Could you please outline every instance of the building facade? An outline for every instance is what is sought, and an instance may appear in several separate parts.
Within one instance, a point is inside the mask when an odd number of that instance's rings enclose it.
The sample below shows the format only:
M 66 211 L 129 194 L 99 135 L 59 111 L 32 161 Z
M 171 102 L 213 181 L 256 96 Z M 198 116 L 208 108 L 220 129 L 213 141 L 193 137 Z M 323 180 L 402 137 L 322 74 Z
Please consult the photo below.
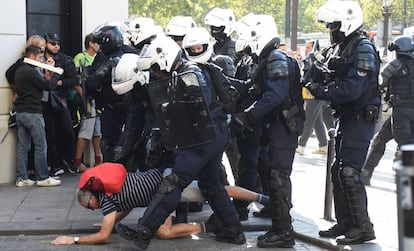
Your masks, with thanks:
M 11 99 L 12 93 L 9 85 L 5 77 L 5 70 L 20 57 L 25 45 L 27 38 L 34 34 L 44 35 L 48 32 L 60 34 L 62 41 L 61 51 L 73 57 L 77 53 L 83 50 L 83 39 L 85 35 L 91 32 L 98 26 L 110 20 L 124 20 L 128 18 L 128 0 L 16 0 L 12 1 L 6 0 L 0 0 L 0 43 L 2 46 L 0 61 L 0 155 L 1 162 L 0 169 L 0 184 L 12 182 L 15 180 L 16 136 L 15 129 L 8 129 L 8 115 L 11 104 Z

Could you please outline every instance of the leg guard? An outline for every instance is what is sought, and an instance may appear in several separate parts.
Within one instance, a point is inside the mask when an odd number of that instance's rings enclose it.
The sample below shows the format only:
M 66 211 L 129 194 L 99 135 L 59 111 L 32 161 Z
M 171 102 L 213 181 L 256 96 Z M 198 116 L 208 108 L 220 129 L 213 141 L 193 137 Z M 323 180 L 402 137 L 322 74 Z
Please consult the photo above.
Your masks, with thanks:
M 365 184 L 370 185 L 370 181 L 374 171 L 375 167 L 376 167 L 383 156 L 385 151 L 386 145 L 386 141 L 382 136 L 381 134 L 377 134 L 374 139 L 372 143 L 371 148 L 369 152 L 363 168 L 362 171 L 362 176 L 365 182 Z
M 292 206 L 291 201 L 291 183 L 289 175 L 281 171 L 272 169 L 271 172 L 271 177 L 270 184 L 271 188 L 270 195 L 270 205 L 272 209 L 271 211 L 272 225 L 273 230 L 277 233 L 288 231 L 292 231 L 292 223 L 290 214 L 290 210 Z
M 333 193 L 335 216 L 338 222 L 333 227 L 327 230 L 323 230 L 318 233 L 322 237 L 330 237 L 328 238 L 336 237 L 342 235 L 351 227 L 352 223 L 350 213 L 346 202 L 346 198 L 344 193 L 340 184 L 339 175 L 339 170 L 340 166 L 338 162 L 334 162 L 331 169 L 333 189 Z
M 374 239 L 375 239 L 375 236 L 372 223 L 370 221 L 367 210 L 367 200 L 365 188 L 360 179 L 360 172 L 352 167 L 343 167 L 340 171 L 340 180 L 342 187 L 347 199 L 349 209 L 353 223 L 353 227 L 345 233 L 345 238 L 341 239 L 338 239 L 338 244 L 357 244 Z

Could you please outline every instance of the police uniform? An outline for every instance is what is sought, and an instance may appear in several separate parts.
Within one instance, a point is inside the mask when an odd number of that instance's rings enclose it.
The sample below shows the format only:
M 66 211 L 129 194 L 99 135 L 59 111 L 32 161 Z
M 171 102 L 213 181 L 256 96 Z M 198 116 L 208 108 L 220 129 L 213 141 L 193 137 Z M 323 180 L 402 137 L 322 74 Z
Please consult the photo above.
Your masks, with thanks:
M 330 66 L 335 72 L 329 84 L 325 86 L 316 84 L 309 89 L 315 98 L 330 101 L 335 111 L 334 115 L 337 119 L 337 134 L 335 138 L 335 160 L 331 168 L 335 209 L 337 224 L 327 231 L 320 231 L 320 237 L 335 237 L 344 234 L 345 238 L 336 240 L 340 244 L 356 244 L 375 239 L 373 225 L 370 221 L 367 210 L 367 200 L 365 188 L 360 174 L 365 160 L 369 145 L 374 133 L 380 102 L 380 97 L 378 85 L 379 57 L 372 43 L 358 32 L 354 32 L 341 43 L 335 46 L 339 46 L 339 60 Z
M 301 95 L 300 74 L 297 62 L 287 56 L 283 51 L 277 49 L 279 38 L 274 38 L 266 44 L 259 57 L 259 66 L 252 81 L 256 84 L 256 88 L 261 89 L 259 97 L 255 103 L 244 112 L 248 123 L 262 119 L 268 123 L 269 131 L 269 141 L 268 145 L 269 159 L 269 172 L 267 176 L 270 181 L 270 192 L 269 190 L 272 224 L 270 231 L 258 238 L 258 247 L 292 247 L 295 242 L 293 236 L 293 231 L 290 213 L 291 203 L 291 193 L 292 189 L 290 177 L 298 137 L 303 129 L 304 116 L 303 105 L 303 100 Z M 241 116 L 236 114 L 235 117 Z
M 216 134 L 213 140 L 191 146 L 184 147 L 180 147 L 174 151 L 175 159 L 171 174 L 165 177 L 161 183 L 157 193 L 145 212 L 143 217 L 139 220 L 138 229 L 139 241 L 134 243 L 138 246 L 145 249 L 148 245 L 150 240 L 160 226 L 168 216 L 176 207 L 179 201 L 183 189 L 196 179 L 203 194 L 209 202 L 209 204 L 219 219 L 226 227 L 216 234 L 216 240 L 219 241 L 241 244 L 245 243 L 245 238 L 237 214 L 221 181 L 221 164 L 222 154 L 229 142 L 229 133 L 226 123 L 226 117 L 224 111 L 215 109 L 214 95 L 208 73 L 202 72 L 196 64 L 187 62 L 183 60 L 178 68 L 174 72 L 192 72 L 196 75 L 206 101 L 212 111 L 212 119 Z M 175 141 L 170 138 L 163 135 L 163 139 L 167 146 L 171 144 L 165 141 Z

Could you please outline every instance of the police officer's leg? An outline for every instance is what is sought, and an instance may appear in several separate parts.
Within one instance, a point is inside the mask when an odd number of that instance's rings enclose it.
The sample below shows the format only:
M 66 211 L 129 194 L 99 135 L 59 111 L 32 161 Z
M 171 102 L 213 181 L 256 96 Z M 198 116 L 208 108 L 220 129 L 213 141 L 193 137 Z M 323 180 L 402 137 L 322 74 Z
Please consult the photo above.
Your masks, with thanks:
M 118 104 L 114 104 L 110 107 L 105 107 L 101 115 L 101 125 L 102 133 L 101 148 L 103 156 L 104 161 L 113 161 L 114 153 L 114 149 L 121 137 L 122 129 L 124 125 L 125 121 L 125 111 L 124 107 L 122 103 Z
M 257 246 L 266 248 L 275 247 L 292 247 L 295 243 L 293 235 L 293 230 L 290 210 L 292 206 L 291 201 L 291 192 L 292 192 L 290 176 L 292 170 L 292 166 L 297 145 L 297 136 L 293 134 L 288 133 L 286 127 L 279 122 L 275 122 L 272 126 L 270 132 L 269 150 L 270 180 L 270 193 L 269 191 L 271 209 L 272 227 L 265 235 L 259 236 Z
M 336 237 L 342 235 L 350 228 L 352 224 L 349 210 L 347 204 L 346 200 L 345 195 L 340 184 L 339 177 L 339 172 L 340 166 L 339 161 L 335 161 L 331 167 L 331 173 L 333 189 L 333 194 L 335 217 L 337 222 L 334 226 L 327 230 L 322 230 L 318 232 L 321 237 L 331 237 L 329 238 Z
M 218 131 L 215 153 L 209 160 L 200 172 L 198 176 L 199 186 L 214 212 L 219 220 L 226 228 L 217 231 L 216 240 L 218 241 L 239 244 L 244 244 L 246 240 L 242 230 L 238 216 L 234 207 L 223 184 L 220 181 L 220 169 L 221 157 L 227 143 L 229 135 L 227 129 L 219 126 Z
M 199 185 L 202 192 L 208 201 L 211 208 L 216 216 L 216 220 L 218 224 L 216 224 L 217 229 L 216 238 L 217 241 L 237 244 L 244 244 L 246 240 L 242 230 L 242 227 L 239 220 L 238 215 L 223 185 L 218 179 L 220 175 L 219 165 L 221 160 L 219 157 L 210 161 L 200 173 L 198 177 Z M 224 228 L 219 226 L 227 226 Z
M 367 209 L 367 198 L 364 184 L 360 174 L 369 145 L 370 139 L 371 139 L 375 129 L 375 124 L 361 119 L 344 122 L 343 129 L 343 137 L 341 147 L 341 165 L 339 173 L 340 184 L 346 197 L 349 210 L 352 221 L 352 227 L 346 231 L 345 238 L 337 238 L 337 244 L 359 244 L 376 238 L 375 237 L 372 223 L 370 221 Z
M 244 138 L 238 138 L 238 146 L 241 157 L 239 163 L 239 172 L 238 179 L 236 183 L 237 185 L 250 190 L 254 190 L 256 186 L 257 178 L 257 167 L 259 154 L 260 150 L 261 128 L 254 128 L 258 130 L 251 131 L 245 130 Z M 250 203 L 249 201 L 233 200 L 233 202 L 239 215 L 240 221 L 246 221 L 248 218 L 248 211 L 247 207 Z
M 258 172 L 262 188 L 263 194 L 268 195 L 269 195 L 270 189 L 270 167 L 268 164 L 269 160 L 268 147 L 267 145 L 265 146 L 261 146 L 259 155 L 258 164 Z M 253 212 L 253 216 L 258 217 L 263 217 L 267 218 L 271 216 L 271 208 L 269 205 L 265 205 L 259 212 Z
M 408 107 L 396 107 L 393 109 L 392 118 L 392 130 L 395 140 L 399 146 L 406 144 L 414 143 L 413 142 L 412 127 L 412 122 L 414 115 L 414 110 Z
M 379 132 L 375 136 L 373 140 L 366 160 L 361 174 L 363 178 L 366 185 L 370 185 L 370 181 L 372 177 L 375 168 L 378 164 L 384 154 L 386 147 L 386 143 L 392 139 L 393 139 L 392 131 L 391 126 L 391 116 L 384 122 Z

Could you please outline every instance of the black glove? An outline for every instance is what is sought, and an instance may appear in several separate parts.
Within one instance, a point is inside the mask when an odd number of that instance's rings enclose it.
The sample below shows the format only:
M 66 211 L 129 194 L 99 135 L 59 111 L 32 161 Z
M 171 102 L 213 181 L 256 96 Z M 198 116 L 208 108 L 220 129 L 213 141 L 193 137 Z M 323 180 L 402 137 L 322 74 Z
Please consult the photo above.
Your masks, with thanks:
M 243 112 L 241 113 L 233 114 L 232 117 L 230 124 L 233 128 L 240 132 L 242 132 L 246 129 L 253 131 L 253 130 L 250 125 L 253 120 L 250 115 L 249 113 Z
M 112 68 L 116 66 L 115 62 L 114 62 L 110 59 L 103 61 L 102 63 L 97 69 L 94 74 L 96 77 L 96 78 L 100 80 L 105 78 L 105 77 L 110 75 L 112 70 Z
M 311 94 L 317 98 L 325 90 L 325 86 L 319 83 L 308 82 L 305 86 L 310 92 Z

